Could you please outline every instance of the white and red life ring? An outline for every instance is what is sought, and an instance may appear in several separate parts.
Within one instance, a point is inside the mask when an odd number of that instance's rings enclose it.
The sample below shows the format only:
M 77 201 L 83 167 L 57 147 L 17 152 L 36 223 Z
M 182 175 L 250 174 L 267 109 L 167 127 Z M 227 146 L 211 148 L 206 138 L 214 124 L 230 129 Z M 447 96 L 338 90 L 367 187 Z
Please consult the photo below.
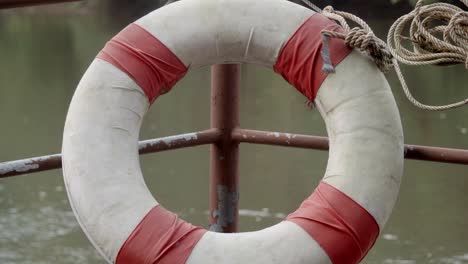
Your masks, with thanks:
M 63 164 L 64 178 L 71 205 L 81 226 L 95 247 L 109 263 L 161 263 L 182 264 L 287 263 L 291 264 L 314 263 L 358 263 L 372 246 L 390 214 L 397 198 L 403 167 L 403 136 L 399 114 L 391 91 L 383 75 L 370 60 L 346 47 L 341 40 L 330 39 L 331 60 L 336 68 L 336 74 L 322 73 L 321 29 L 341 30 L 337 24 L 310 10 L 283 0 L 184 0 L 154 11 L 127 27 L 111 40 L 92 63 L 79 84 L 70 106 L 65 126 L 63 144 Z M 272 68 L 316 104 L 326 124 L 330 140 L 330 154 L 325 176 L 314 192 L 298 209 L 279 224 L 256 232 L 229 234 L 214 233 L 188 224 L 160 206 L 148 190 L 142 177 L 137 150 L 139 131 L 144 116 L 150 105 L 159 95 L 168 91 L 191 68 L 231 62 L 260 64 Z

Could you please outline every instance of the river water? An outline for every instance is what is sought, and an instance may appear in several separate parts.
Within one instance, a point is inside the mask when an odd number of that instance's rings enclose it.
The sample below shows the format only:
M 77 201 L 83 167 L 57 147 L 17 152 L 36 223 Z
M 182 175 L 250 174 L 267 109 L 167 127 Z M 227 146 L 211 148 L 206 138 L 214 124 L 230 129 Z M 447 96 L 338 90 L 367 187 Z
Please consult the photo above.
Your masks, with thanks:
M 63 125 L 69 103 L 79 79 L 95 55 L 109 38 L 119 29 L 107 20 L 86 13 L 70 15 L 33 12 L 1 11 L 0 20 L 0 161 L 5 161 L 60 152 Z M 400 197 L 392 216 L 377 243 L 363 263 L 393 264 L 432 263 L 468 263 L 468 166 L 416 161 L 406 161 Z M 0 263 L 104 263 L 79 228 L 68 203 L 60 170 L 45 172 L 0 180 Z M 279 222 L 308 196 L 323 175 L 328 153 L 318 151 L 243 144 L 241 148 L 240 169 L 241 182 L 240 207 L 240 231 L 256 230 Z M 326 135 L 324 125 L 318 113 L 307 106 L 304 98 L 271 70 L 246 64 L 242 69 L 241 112 L 241 125 L 247 128 L 320 135 Z M 207 227 L 209 147 L 203 146 L 143 156 L 141 162 L 146 182 L 153 193 L 162 204 L 192 223 Z M 167 95 L 160 97 L 147 116 L 140 137 L 145 139 L 205 129 L 209 126 L 209 68 L 191 72 Z M 388 74 L 402 117 L 406 143 L 461 148 L 468 149 L 468 107 L 444 112 L 426 112 L 413 107 L 405 98 L 393 74 Z M 467 72 L 461 67 L 435 67 L 405 68 L 405 74 L 417 98 L 433 104 L 450 102 L 467 97 Z M 371 26 L 382 33 L 388 28 L 390 21 L 370 21 Z

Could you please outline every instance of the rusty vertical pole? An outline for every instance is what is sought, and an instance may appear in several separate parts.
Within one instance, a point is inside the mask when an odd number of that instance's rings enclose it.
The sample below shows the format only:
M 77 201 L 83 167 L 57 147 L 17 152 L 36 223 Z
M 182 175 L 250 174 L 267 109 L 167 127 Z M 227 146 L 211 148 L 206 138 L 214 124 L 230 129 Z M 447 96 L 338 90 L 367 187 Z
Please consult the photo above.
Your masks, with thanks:
M 239 142 L 232 140 L 232 131 L 239 126 L 239 97 L 240 75 L 240 65 L 235 64 L 212 65 L 211 96 L 211 127 L 220 129 L 222 133 L 221 139 L 216 143 L 211 145 L 210 200 L 210 230 L 218 232 L 229 233 L 236 232 L 238 225 L 238 202 L 239 198 L 238 171 L 238 166 Z

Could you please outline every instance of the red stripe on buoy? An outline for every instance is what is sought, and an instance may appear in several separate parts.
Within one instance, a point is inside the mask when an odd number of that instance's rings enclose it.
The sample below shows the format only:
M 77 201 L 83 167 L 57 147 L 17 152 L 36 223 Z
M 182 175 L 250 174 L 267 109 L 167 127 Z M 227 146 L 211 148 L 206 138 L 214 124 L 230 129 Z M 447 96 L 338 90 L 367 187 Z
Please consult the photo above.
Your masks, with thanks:
M 127 264 L 131 263 L 148 264 L 184 264 L 195 246 L 206 231 L 204 228 L 194 226 L 180 219 L 174 214 L 168 211 L 160 206 L 156 206 L 145 216 L 128 238 L 120 250 L 116 260 L 116 264 Z
M 367 254 L 374 244 L 379 234 L 379 226 L 373 217 L 360 205 L 348 196 L 332 186 L 322 181 L 312 195 L 303 202 L 298 210 L 288 216 L 286 220 L 296 223 L 304 229 L 324 250 L 330 258 L 333 264 L 352 264 L 359 263 Z
M 106 45 L 96 57 L 102 59 L 112 64 L 124 72 L 134 80 L 144 91 L 151 104 L 161 94 L 168 92 L 175 84 L 178 80 L 184 76 L 188 69 L 173 52 L 160 41 L 150 33 L 141 27 L 135 24 L 130 24 L 112 39 Z
M 274 68 L 275 72 L 280 74 L 291 84 L 312 102 L 313 102 L 322 83 L 329 74 L 322 71 L 323 61 L 321 54 L 322 46 L 322 37 L 321 30 L 328 30 L 342 32 L 344 31 L 339 25 L 320 14 L 316 13 L 303 23 L 288 41 L 281 51 Z M 346 46 L 343 41 L 333 38 L 329 38 L 329 44 L 330 56 L 333 66 L 337 65 L 353 50 Z

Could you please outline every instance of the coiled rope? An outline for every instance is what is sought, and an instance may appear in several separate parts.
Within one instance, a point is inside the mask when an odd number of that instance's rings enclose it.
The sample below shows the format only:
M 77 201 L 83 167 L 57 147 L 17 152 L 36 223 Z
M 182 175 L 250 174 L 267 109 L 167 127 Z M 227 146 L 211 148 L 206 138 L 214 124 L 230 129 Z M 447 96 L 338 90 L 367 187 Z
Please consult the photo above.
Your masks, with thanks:
M 446 105 L 434 106 L 421 103 L 412 95 L 407 85 L 399 65 L 399 62 L 409 65 L 441 65 L 464 64 L 468 70 L 468 12 L 453 5 L 442 3 L 424 5 L 424 0 L 419 0 L 412 12 L 401 17 L 391 26 L 388 36 L 387 43 L 375 36 L 372 30 L 365 21 L 354 15 L 346 12 L 336 11 L 329 5 L 320 12 L 325 16 L 338 22 L 344 28 L 345 33 L 323 30 L 323 44 L 322 55 L 324 59 L 324 71 L 335 72 L 329 58 L 328 37 L 343 39 L 347 45 L 369 55 L 380 69 L 385 72 L 393 67 L 399 79 L 405 94 L 409 101 L 420 109 L 436 111 L 451 109 L 468 104 L 468 99 Z M 321 10 L 308 0 L 301 0 L 317 12 Z M 402 41 L 409 41 L 413 47 L 413 52 L 402 45 Z M 348 25 L 347 20 L 351 21 L 359 26 L 352 28 Z M 404 36 L 403 33 L 409 25 L 409 36 Z M 460 0 L 464 5 L 468 7 L 468 0 Z

